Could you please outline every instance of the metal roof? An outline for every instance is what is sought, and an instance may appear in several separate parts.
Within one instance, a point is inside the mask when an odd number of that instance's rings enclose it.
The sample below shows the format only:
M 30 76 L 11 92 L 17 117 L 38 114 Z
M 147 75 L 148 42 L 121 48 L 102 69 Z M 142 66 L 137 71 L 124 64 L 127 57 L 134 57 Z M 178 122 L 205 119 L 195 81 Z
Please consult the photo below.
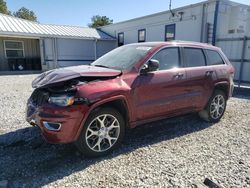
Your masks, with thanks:
M 112 40 L 114 40 L 115 39 L 111 36 L 97 29 L 85 27 L 70 26 L 58 25 L 43 24 L 18 18 L 0 13 L 0 35 L 5 36 L 13 36 L 34 37 L 46 37 L 67 38 L 88 39 Z

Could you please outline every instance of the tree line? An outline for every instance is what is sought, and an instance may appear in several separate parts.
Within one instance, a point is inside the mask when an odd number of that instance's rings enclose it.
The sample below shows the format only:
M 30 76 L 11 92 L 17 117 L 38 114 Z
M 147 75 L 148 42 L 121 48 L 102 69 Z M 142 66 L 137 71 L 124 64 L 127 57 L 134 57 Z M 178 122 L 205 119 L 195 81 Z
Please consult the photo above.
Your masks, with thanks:
M 9 11 L 6 3 L 4 0 L 0 0 L 0 13 L 1 13 L 14 16 L 20 18 L 28 20 L 38 22 L 37 17 L 33 11 L 28 9 L 24 7 L 22 7 L 18 10 L 17 11 L 12 13 L 13 12 Z
M 15 12 L 11 12 L 10 9 L 9 11 L 6 3 L 4 0 L 0 0 L 0 13 L 6 14 L 9 15 L 20 18 L 32 21 L 38 22 L 37 16 L 36 15 L 33 11 L 28 9 L 29 8 L 22 7 L 18 10 Z M 94 28 L 100 27 L 106 25 L 112 24 L 113 22 L 113 20 L 105 16 L 96 15 L 91 18 L 91 23 L 88 24 L 89 27 Z

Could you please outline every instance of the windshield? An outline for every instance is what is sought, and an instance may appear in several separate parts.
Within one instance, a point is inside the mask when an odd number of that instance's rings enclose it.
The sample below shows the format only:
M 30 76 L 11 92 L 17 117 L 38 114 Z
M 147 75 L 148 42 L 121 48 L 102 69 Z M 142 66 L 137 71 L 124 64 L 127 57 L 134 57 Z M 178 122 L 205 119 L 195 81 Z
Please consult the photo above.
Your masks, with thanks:
M 152 47 L 148 46 L 143 46 L 139 45 L 137 46 L 133 45 L 129 45 L 127 46 L 123 46 L 115 49 L 101 57 L 91 64 L 93 66 L 97 66 L 110 68 L 118 70 L 127 70 L 129 69 L 145 56 Z

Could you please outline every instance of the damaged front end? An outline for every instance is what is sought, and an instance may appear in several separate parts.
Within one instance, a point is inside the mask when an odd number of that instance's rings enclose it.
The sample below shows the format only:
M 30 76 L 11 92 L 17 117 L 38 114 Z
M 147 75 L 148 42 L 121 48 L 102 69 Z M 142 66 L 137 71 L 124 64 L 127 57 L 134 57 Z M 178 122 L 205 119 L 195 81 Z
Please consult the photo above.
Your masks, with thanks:
M 78 97 L 76 97 L 77 87 L 77 86 L 82 85 L 87 83 L 88 82 L 83 82 L 76 80 L 71 80 L 63 82 L 53 84 L 51 85 L 46 85 L 42 87 L 38 88 L 35 89 L 30 98 L 30 99 L 34 105 L 39 106 L 40 106 L 47 102 L 48 103 L 63 107 L 69 106 L 74 104 L 87 103 L 89 102 L 87 101 L 89 100 Z
M 121 74 L 121 71 L 106 68 L 91 66 L 81 65 L 83 66 L 77 66 L 57 69 L 45 72 L 41 74 L 32 82 L 32 87 L 36 89 L 31 96 L 31 100 L 38 106 L 43 104 L 43 102 L 48 102 L 60 106 L 69 106 L 75 104 L 84 103 L 88 103 L 87 99 L 79 97 L 74 97 L 76 96 L 77 88 L 82 85 L 87 84 L 95 81 L 111 79 L 116 77 Z
M 26 119 L 31 125 L 36 126 L 40 128 L 45 140 L 51 143 L 66 143 L 73 142 L 80 126 L 83 118 L 89 108 L 88 105 L 89 103 L 87 98 L 81 97 L 77 95 L 77 87 L 80 84 L 85 84 L 87 83 L 77 82 L 77 83 L 73 80 L 51 85 L 48 85 L 35 89 L 32 94 L 28 101 L 27 106 L 26 115 Z
M 77 95 L 77 89 L 81 86 L 82 86 L 91 82 L 95 82 L 107 80 L 115 78 L 116 77 L 79 77 L 81 78 L 76 78 L 74 79 L 52 84 L 46 85 L 35 89 L 30 98 L 35 105 L 40 106 L 46 102 L 60 106 L 64 107 L 76 104 L 89 104 L 89 100 L 86 98 Z
M 121 70 L 116 70 L 112 69 L 93 66 L 89 66 L 83 65 L 81 66 L 76 66 L 57 69 L 45 72 L 39 75 L 32 83 L 32 87 L 34 88 L 38 88 L 46 86 L 55 84 L 56 83 L 63 83 L 66 81 L 70 81 L 70 82 L 75 80 L 77 81 L 79 80 L 84 82 L 100 78 L 100 79 L 105 78 L 111 77 L 115 77 L 122 74 Z
M 90 102 L 87 97 L 79 95 L 79 88 L 91 82 L 95 82 L 115 78 L 118 73 L 113 71 L 109 72 L 106 69 L 106 75 L 102 76 L 99 72 L 87 72 L 85 76 L 77 71 L 73 71 L 72 68 L 65 68 L 46 72 L 40 75 L 33 81 L 32 85 L 35 89 L 27 102 L 26 119 L 32 126 L 38 126 L 41 130 L 43 135 L 48 142 L 55 143 L 67 143 L 75 141 L 77 133 L 82 123 L 83 119 L 88 111 Z

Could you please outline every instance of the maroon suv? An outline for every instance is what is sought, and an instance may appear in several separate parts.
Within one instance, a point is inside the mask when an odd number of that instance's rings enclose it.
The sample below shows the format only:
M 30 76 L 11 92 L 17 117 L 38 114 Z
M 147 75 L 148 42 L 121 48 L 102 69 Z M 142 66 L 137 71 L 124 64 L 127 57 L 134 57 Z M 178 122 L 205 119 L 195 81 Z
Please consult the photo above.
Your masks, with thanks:
M 77 147 L 87 156 L 100 156 L 108 153 L 120 144 L 125 134 L 126 127 L 133 128 L 141 124 L 197 111 L 204 120 L 211 122 L 216 122 L 220 120 L 226 108 L 227 99 L 232 96 L 234 69 L 227 58 L 219 48 L 206 44 L 186 42 L 154 42 L 126 45 L 118 48 L 108 53 L 91 64 L 57 69 L 46 72 L 40 75 L 33 81 L 32 85 L 35 89 L 28 101 L 27 108 L 27 120 L 31 125 L 39 126 L 45 139 L 51 143 L 76 143 Z

